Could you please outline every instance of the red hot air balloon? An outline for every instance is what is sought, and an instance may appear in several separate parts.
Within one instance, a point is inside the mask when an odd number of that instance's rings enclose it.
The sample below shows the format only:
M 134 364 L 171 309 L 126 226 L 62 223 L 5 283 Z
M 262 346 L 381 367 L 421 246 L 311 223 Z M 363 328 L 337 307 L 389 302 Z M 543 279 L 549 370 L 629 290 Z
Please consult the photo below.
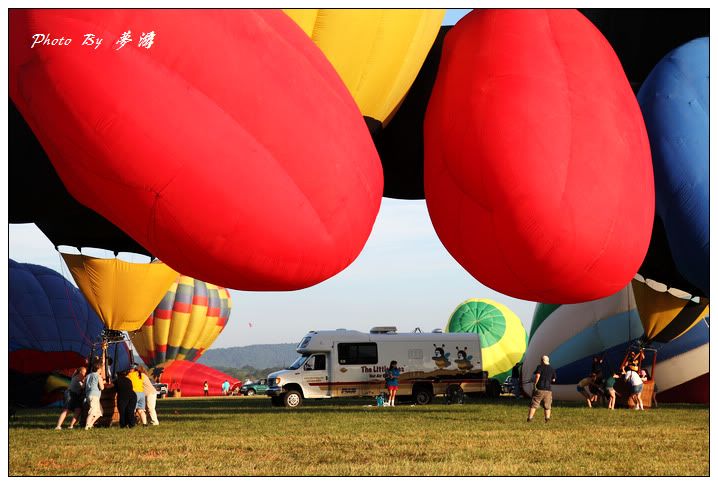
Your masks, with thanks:
M 425 193 L 430 216 L 439 238 L 455 259 L 480 282 L 511 297 L 553 303 L 583 302 L 614 294 L 629 283 L 647 253 L 654 213 L 654 191 L 650 149 L 640 109 L 615 53 L 597 29 L 576 10 L 476 10 L 460 20 L 446 36 L 437 77 L 425 118 Z
M 381 164 L 361 114 L 346 87 L 324 55 L 288 16 L 279 10 L 163 10 L 17 9 L 10 12 L 10 97 L 38 139 L 70 195 L 124 231 L 149 252 L 180 273 L 230 288 L 249 290 L 294 290 L 317 284 L 344 269 L 356 258 L 367 240 L 379 209 L 383 187 Z M 61 32 L 73 42 L 62 46 L 33 45 L 33 35 L 39 32 Z M 89 32 L 106 40 L 96 49 L 82 45 L 83 35 Z M 154 31 L 153 45 L 140 44 L 141 36 Z M 125 32 L 133 40 L 122 47 L 115 42 Z
M 205 365 L 185 360 L 177 360 L 169 363 L 163 367 L 159 378 L 163 383 L 167 383 L 170 392 L 180 390 L 182 396 L 189 397 L 200 396 L 204 396 L 203 385 L 206 380 L 208 384 L 208 396 L 219 396 L 223 395 L 221 386 L 224 381 L 229 381 L 231 385 L 237 380 L 229 375 Z M 158 372 L 160 368 L 154 368 Z

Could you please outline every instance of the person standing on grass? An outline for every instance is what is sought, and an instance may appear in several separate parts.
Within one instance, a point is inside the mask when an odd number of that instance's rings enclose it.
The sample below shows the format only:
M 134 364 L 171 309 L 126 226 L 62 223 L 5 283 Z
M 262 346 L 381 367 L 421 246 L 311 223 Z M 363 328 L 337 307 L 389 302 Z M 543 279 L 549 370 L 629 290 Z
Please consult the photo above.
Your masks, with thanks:
M 624 380 L 631 385 L 631 394 L 628 399 L 628 403 L 629 407 L 633 406 L 633 409 L 638 410 L 644 410 L 644 409 L 641 397 L 641 393 L 643 389 L 643 382 L 646 378 L 641 378 L 639 374 L 628 365 L 624 370 Z M 636 404 L 631 404 L 632 401 Z
M 534 373 L 534 388 L 528 414 L 527 422 L 531 422 L 539 405 L 543 405 L 544 411 L 545 423 L 549 422 L 551 415 L 552 396 L 551 383 L 555 382 L 556 378 L 556 374 L 554 369 L 550 365 L 548 356 L 545 355 L 541 357 L 542 363 L 538 365 Z
M 142 379 L 142 371 L 136 364 L 133 369 L 129 372 L 128 377 L 131 381 L 133 390 L 135 394 L 135 407 L 132 411 L 139 414 L 143 426 L 147 426 L 147 421 L 145 409 L 146 403 L 143 380 Z
M 520 381 L 521 377 L 521 370 L 522 362 L 518 362 L 512 367 L 511 375 L 513 391 L 515 398 L 520 398 L 521 394 L 521 385 Z
M 605 391 L 608 396 L 608 409 L 614 410 L 615 408 L 616 397 L 618 393 L 615 391 L 614 387 L 616 378 L 620 377 L 615 373 L 611 372 L 610 376 L 605 380 Z
M 92 372 L 88 374 L 85 380 L 85 394 L 89 405 L 89 409 L 85 429 L 89 429 L 93 428 L 94 424 L 102 415 L 102 411 L 100 401 L 101 392 L 104 388 L 104 381 L 99 372 L 102 365 L 100 362 L 95 362 L 92 367 Z
M 386 385 L 389 395 L 387 405 L 393 407 L 396 393 L 398 389 L 398 379 L 400 372 L 397 366 L 397 361 L 390 361 L 390 365 L 385 374 Z
M 146 403 L 147 414 L 152 425 L 157 425 L 159 424 L 156 412 L 156 408 L 157 392 L 146 370 L 143 368 L 142 376 L 142 380 Z
M 117 397 L 117 408 L 119 416 L 120 428 L 134 427 L 136 423 L 135 415 L 136 401 L 136 394 L 133 388 L 133 383 L 129 375 L 133 371 L 125 370 L 120 372 L 116 381 Z
M 64 403 L 63 410 L 60 415 L 55 429 L 60 430 L 65 419 L 68 413 L 72 412 L 74 413 L 68 429 L 73 429 L 75 424 L 79 421 L 84 399 L 84 393 L 85 377 L 87 373 L 87 368 L 83 366 L 76 369 L 72 376 L 70 384 L 67 391 L 68 396 Z
M 209 388 L 208 381 L 204 381 L 203 388 L 203 392 L 205 397 L 209 395 Z

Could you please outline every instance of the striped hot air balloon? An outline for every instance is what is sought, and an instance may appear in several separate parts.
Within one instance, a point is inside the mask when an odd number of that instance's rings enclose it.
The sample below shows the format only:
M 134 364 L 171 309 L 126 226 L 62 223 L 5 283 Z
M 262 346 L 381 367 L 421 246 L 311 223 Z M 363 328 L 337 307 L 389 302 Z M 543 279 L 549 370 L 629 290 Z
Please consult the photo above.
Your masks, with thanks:
M 167 361 L 176 360 L 196 361 L 218 336 L 227 324 L 232 304 L 228 290 L 224 288 L 185 276 L 181 276 L 172 285 L 160 303 L 141 328 L 132 336 L 132 340 L 140 356 L 149 367 L 154 367 Z
M 530 375 L 538 364 L 542 355 L 549 355 L 552 366 L 556 369 L 557 381 L 552 386 L 554 399 L 579 401 L 584 398 L 576 391 L 576 383 L 591 372 L 592 358 L 596 355 L 602 355 L 608 371 L 617 371 L 630 343 L 640 339 L 646 339 L 646 331 L 651 332 L 653 327 L 640 320 L 644 317 L 637 308 L 633 286 L 629 285 L 610 297 L 580 304 L 548 305 L 539 303 L 535 311 L 524 363 L 524 391 L 531 393 Z M 657 359 L 654 376 L 658 402 L 685 402 L 708 403 L 708 355 L 709 333 L 707 319 L 699 317 L 695 324 L 679 336 L 665 343 L 654 341 L 654 346 L 657 350 Z M 666 312 L 672 316 L 677 312 Z
M 487 299 L 469 299 L 458 306 L 452 314 L 446 327 L 446 332 L 467 332 L 480 334 L 483 368 L 488 372 L 488 376 L 502 381 L 510 375 L 512 367 L 523 359 L 527 344 L 527 334 L 518 316 L 503 304 Z

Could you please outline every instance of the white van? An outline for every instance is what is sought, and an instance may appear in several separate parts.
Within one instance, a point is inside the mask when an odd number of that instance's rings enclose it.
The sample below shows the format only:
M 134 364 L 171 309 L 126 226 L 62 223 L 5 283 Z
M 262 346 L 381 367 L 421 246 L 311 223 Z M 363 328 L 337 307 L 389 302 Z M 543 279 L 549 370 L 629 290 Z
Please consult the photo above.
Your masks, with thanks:
M 464 393 L 482 393 L 487 391 L 487 374 L 482 369 L 480 340 L 476 333 L 443 333 L 436 331 L 429 333 L 397 333 L 396 327 L 374 327 L 367 333 L 342 329 L 331 331 L 311 331 L 302 339 L 297 348 L 300 357 L 287 369 L 272 373 L 268 377 L 268 395 L 272 396 L 272 404 L 294 408 L 299 406 L 303 399 L 324 398 L 351 396 L 377 396 L 385 390 L 385 381 L 383 375 L 392 360 L 397 361 L 400 372 L 397 396 L 411 396 L 417 404 L 428 404 L 434 396 L 461 389 Z

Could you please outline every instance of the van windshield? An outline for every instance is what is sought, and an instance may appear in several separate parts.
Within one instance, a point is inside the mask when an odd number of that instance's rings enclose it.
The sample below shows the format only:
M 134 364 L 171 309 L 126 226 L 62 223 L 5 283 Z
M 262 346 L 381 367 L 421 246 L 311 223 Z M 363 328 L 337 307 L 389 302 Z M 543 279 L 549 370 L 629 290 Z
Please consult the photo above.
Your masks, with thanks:
M 296 370 L 300 368 L 306 361 L 308 359 L 309 355 L 301 355 L 296 361 L 287 368 L 290 370 Z

